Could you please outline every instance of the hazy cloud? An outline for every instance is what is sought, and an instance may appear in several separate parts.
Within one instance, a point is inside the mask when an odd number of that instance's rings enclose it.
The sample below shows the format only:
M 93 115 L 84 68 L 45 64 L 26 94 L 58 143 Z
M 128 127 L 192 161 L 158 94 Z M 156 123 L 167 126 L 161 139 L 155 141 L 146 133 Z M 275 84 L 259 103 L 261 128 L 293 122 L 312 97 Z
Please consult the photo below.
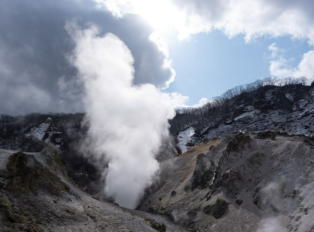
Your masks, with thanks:
M 179 39 L 187 39 L 194 34 L 211 32 L 214 28 L 222 31 L 231 38 L 237 35 L 244 35 L 246 42 L 259 37 L 266 36 L 275 37 L 288 36 L 294 39 L 306 39 L 310 45 L 314 47 L 314 14 L 313 16 L 314 2 L 310 0 L 297 1 L 289 0 L 214 0 L 210 1 L 206 0 L 172 0 L 157 2 L 164 8 L 159 13 L 165 12 L 166 18 L 173 29 L 177 31 Z M 288 67 L 288 62 L 284 58 L 273 61 L 270 67 L 271 75 L 275 77 L 305 77 L 313 80 L 313 66 L 310 61 L 312 57 L 312 50 L 305 54 L 297 69 Z M 133 12 L 145 16 L 145 8 L 138 7 L 145 1 L 137 0 L 96 0 L 99 2 L 104 2 L 114 14 L 123 17 L 123 12 Z M 270 48 L 272 51 L 272 56 L 276 56 L 282 51 L 273 49 L 279 48 L 273 44 Z M 154 0 L 144 0 L 149 2 L 153 5 Z M 170 8 L 172 17 L 167 16 Z M 152 11 L 149 7 L 147 11 Z
M 268 48 L 268 49 L 271 53 L 270 58 L 276 58 L 285 52 L 284 51 L 284 50 L 277 47 L 276 43 L 272 43 Z
M 175 0 L 165 1 L 161 0 L 158 4 L 162 7 L 169 9 L 162 9 L 166 12 L 170 9 L 173 17 L 168 19 L 170 24 L 178 31 L 179 37 L 183 39 L 195 34 L 203 32 L 208 32 L 214 29 L 218 29 L 222 30 L 231 37 L 240 34 L 244 34 L 247 40 L 265 35 L 276 36 L 290 35 L 294 38 L 304 38 L 309 39 L 312 44 L 314 44 L 314 17 L 312 13 L 314 2 L 310 0 L 297 1 L 289 0 L 223 0 L 225 1 L 215 0 L 210 1 L 204 0 Z M 139 7 L 148 1 L 150 5 L 154 5 L 154 0 L 95 0 L 95 1 L 104 3 L 113 14 L 121 16 L 126 12 L 132 12 L 144 15 L 145 7 Z M 150 7 L 146 7 L 146 11 L 150 11 Z M 160 10 L 156 6 L 156 10 Z
M 301 78 L 305 77 L 311 81 L 313 81 L 314 79 L 314 50 L 312 50 L 304 54 L 300 62 L 297 67 L 293 67 L 291 64 L 291 60 L 286 59 L 284 56 L 284 49 L 282 49 L 278 48 L 275 44 L 273 44 L 269 46 L 269 50 L 271 51 L 271 56 L 272 60 L 270 62 L 270 69 L 271 76 L 278 78 L 284 78 L 288 77 L 293 78 Z
M 38 1 L 21 1 L 1 0 L 0 5 L 0 76 L 1 86 L 0 96 L 2 100 L 0 104 L 0 113 L 16 114 L 20 113 L 53 111 L 62 112 L 82 111 L 82 84 L 77 81 L 77 70 L 68 62 L 67 57 L 74 48 L 73 42 L 65 29 L 65 23 L 70 20 L 75 20 L 80 25 L 85 26 L 92 23 L 98 26 L 101 34 L 109 32 L 117 34 L 131 50 L 135 60 L 134 65 L 135 69 L 134 84 L 150 83 L 155 85 L 159 88 L 166 88 L 173 79 L 175 74 L 171 66 L 164 66 L 168 56 L 149 38 L 153 30 L 137 16 L 131 14 L 121 18 L 117 18 L 103 8 L 99 8 L 93 0 L 80 1 L 74 0 L 50 1 L 46 0 Z

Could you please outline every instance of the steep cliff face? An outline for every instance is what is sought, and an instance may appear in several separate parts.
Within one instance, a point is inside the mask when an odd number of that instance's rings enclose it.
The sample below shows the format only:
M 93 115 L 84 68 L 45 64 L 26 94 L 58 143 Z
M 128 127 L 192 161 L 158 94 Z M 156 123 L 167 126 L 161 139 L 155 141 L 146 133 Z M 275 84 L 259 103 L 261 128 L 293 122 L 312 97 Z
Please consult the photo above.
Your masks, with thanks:
M 173 170 L 163 181 L 155 192 L 144 200 L 139 209 L 153 212 L 167 216 L 176 222 L 194 231 L 294 231 L 305 232 L 314 230 L 314 223 L 311 219 L 314 215 L 313 201 L 314 177 L 313 161 L 314 157 L 314 148 L 311 139 L 301 136 L 285 136 L 274 133 L 265 133 L 260 135 L 249 134 L 239 134 L 229 135 L 222 139 L 203 143 L 193 148 L 188 152 L 177 157 L 171 163 Z M 171 164 L 163 163 L 164 167 Z

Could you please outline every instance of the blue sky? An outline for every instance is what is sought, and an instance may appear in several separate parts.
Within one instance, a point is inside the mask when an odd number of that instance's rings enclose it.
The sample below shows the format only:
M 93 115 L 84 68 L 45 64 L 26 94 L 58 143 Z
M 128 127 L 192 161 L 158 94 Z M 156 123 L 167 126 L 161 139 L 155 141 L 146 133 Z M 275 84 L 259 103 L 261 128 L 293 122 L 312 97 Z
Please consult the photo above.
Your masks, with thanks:
M 278 47 L 285 50 L 283 55 L 290 60 L 290 65 L 295 68 L 302 58 L 303 54 L 310 50 L 306 40 L 298 40 L 285 36 L 277 38 L 265 37 L 258 38 L 246 43 L 242 34 L 232 38 L 227 37 L 222 31 L 216 30 L 207 33 L 202 33 L 193 36 L 188 40 L 173 42 L 169 43 L 169 51 L 173 66 L 176 72 L 176 79 L 165 92 L 178 92 L 185 96 L 189 96 L 188 105 L 196 104 L 202 98 L 211 98 L 220 95 L 227 90 L 236 86 L 249 83 L 261 78 L 265 78 L 270 77 L 269 64 L 271 57 L 268 48 L 272 43 L 276 43 Z

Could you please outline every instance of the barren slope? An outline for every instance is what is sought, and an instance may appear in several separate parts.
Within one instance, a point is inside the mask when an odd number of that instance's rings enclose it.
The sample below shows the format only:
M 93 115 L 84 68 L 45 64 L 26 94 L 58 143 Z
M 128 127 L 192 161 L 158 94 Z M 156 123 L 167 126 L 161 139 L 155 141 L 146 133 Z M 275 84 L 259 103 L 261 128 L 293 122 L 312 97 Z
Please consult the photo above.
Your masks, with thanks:
M 17 153 L 7 150 L 0 150 L 0 231 L 23 231 L 38 232 L 42 231 L 61 232 L 65 231 L 78 232 L 109 232 L 166 231 L 186 231 L 179 226 L 174 225 L 167 220 L 150 214 L 140 214 L 135 211 L 122 208 L 116 205 L 100 201 L 80 190 L 68 179 L 63 165 L 59 162 L 57 154 L 52 148 L 47 148 L 41 153 Z
M 140 209 L 166 215 L 176 222 L 194 231 L 237 231 L 241 232 L 264 231 L 294 231 L 303 232 L 314 231 L 314 223 L 311 219 L 314 215 L 314 185 L 313 181 L 314 175 L 314 152 L 312 140 L 304 137 L 277 135 L 273 133 L 265 133 L 258 135 L 241 134 L 228 136 L 220 141 L 213 141 L 201 144 L 192 150 L 175 158 L 172 164 L 173 170 L 161 184 L 158 189 L 141 204 Z M 165 163 L 163 167 L 169 171 L 169 163 Z

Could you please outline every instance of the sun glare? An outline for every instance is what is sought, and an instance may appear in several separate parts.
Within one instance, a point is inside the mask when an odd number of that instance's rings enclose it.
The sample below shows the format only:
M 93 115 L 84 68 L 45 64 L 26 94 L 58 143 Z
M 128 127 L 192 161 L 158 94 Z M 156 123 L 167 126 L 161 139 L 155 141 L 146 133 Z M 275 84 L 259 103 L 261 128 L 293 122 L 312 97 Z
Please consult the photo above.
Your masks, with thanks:
M 174 5 L 169 2 L 171 1 L 165 0 L 132 0 L 132 4 L 136 13 L 137 13 L 147 20 L 153 27 L 159 31 L 161 31 L 165 29 L 173 26 L 178 15 L 178 12 Z

